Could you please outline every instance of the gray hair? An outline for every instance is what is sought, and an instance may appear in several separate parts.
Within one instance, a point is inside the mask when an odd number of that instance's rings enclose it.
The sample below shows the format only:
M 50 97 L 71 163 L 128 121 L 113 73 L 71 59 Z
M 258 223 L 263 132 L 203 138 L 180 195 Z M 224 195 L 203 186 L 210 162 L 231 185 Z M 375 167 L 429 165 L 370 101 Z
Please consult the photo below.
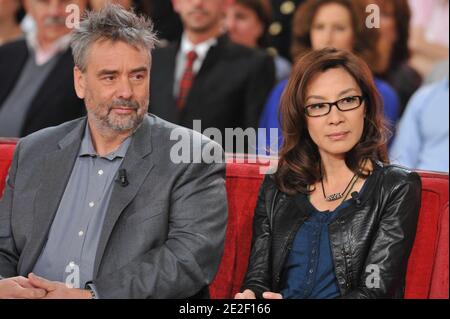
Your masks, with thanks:
M 81 22 L 79 28 L 75 29 L 72 35 L 70 46 L 71 46 L 75 65 L 84 73 L 87 66 L 87 57 L 90 47 L 98 40 L 122 41 L 133 46 L 146 49 L 150 55 L 152 50 L 159 43 L 156 35 L 152 21 L 148 18 L 136 15 L 133 10 L 128 11 L 119 5 L 112 4 L 108 4 L 98 12 L 88 11 L 85 17 Z

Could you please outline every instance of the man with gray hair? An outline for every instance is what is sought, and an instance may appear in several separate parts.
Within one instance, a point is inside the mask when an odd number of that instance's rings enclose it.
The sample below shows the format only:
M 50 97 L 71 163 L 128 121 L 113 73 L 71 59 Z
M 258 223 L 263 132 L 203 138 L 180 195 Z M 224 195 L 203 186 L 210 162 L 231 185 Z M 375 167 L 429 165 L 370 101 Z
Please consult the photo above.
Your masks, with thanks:
M 198 133 L 175 125 L 148 114 L 151 53 L 156 41 L 151 22 L 115 5 L 110 5 L 96 13 L 90 12 L 70 40 L 75 62 L 74 74 L 76 94 L 85 101 L 88 116 L 53 128 L 44 129 L 21 140 L 17 146 L 4 195 L 0 203 L 0 276 L 0 297 L 11 298 L 45 297 L 50 298 L 167 298 L 208 297 L 208 285 L 215 276 L 222 255 L 227 217 L 226 191 L 224 179 L 225 167 L 223 163 L 174 163 L 170 158 L 171 149 L 175 142 L 170 139 L 172 130 L 182 131 L 189 136 L 191 143 L 204 147 L 216 144 Z

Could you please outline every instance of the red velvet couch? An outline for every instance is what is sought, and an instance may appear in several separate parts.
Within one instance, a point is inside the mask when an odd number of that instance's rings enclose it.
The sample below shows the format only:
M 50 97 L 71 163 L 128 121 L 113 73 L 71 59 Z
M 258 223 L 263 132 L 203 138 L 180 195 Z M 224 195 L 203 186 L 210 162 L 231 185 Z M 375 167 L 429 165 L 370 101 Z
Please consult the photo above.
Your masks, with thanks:
M 448 248 L 449 244 L 448 195 L 448 175 L 429 172 L 419 172 L 422 178 L 422 204 L 416 238 L 409 262 L 407 274 L 406 298 L 449 298 L 449 263 Z M 232 159 L 227 162 L 227 175 L 226 179 L 228 196 L 229 216 L 224 255 L 217 275 L 210 287 L 211 298 L 232 298 L 239 289 L 246 271 L 252 235 L 252 219 L 259 187 L 264 176 L 260 174 L 261 164 L 237 163 Z M 15 141 L 0 139 L 0 194 L 2 193 L 7 172 L 14 151 Z

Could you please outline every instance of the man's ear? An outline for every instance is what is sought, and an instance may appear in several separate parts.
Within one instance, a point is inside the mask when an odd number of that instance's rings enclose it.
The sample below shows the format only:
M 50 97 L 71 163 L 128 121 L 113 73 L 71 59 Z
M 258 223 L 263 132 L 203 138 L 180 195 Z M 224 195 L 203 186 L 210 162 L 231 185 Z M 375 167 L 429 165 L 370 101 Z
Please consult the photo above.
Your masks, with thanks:
M 75 90 L 77 95 L 80 99 L 84 99 L 85 97 L 86 78 L 84 73 L 76 66 L 74 68 L 74 80 Z

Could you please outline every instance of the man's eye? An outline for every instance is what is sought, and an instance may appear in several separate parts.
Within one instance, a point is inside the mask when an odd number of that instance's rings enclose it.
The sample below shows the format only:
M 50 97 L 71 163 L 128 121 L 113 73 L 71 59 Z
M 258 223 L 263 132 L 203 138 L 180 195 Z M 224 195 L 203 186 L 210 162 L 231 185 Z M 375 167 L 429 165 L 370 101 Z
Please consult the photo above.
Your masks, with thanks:
M 137 80 L 140 80 L 144 79 L 144 75 L 142 74 L 136 74 L 138 75 L 134 75 L 133 78 Z

